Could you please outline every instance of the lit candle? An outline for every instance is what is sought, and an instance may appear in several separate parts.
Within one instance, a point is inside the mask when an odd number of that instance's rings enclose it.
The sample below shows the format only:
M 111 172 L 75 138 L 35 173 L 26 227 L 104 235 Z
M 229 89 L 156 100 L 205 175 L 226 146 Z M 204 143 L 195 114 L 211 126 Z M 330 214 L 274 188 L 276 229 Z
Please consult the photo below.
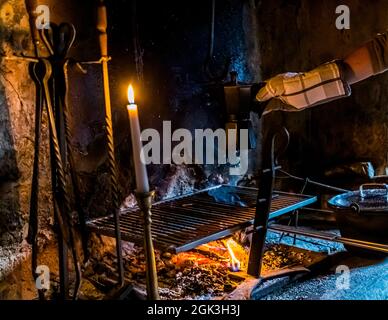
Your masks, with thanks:
M 133 157 L 134 161 L 136 182 L 137 192 L 144 193 L 149 192 L 149 185 L 146 166 L 141 158 L 142 150 L 143 145 L 142 145 L 140 128 L 138 112 L 138 108 L 135 103 L 134 92 L 132 85 L 128 86 L 128 97 L 129 105 L 127 106 L 129 117 L 130 122 L 131 136 L 133 152 Z

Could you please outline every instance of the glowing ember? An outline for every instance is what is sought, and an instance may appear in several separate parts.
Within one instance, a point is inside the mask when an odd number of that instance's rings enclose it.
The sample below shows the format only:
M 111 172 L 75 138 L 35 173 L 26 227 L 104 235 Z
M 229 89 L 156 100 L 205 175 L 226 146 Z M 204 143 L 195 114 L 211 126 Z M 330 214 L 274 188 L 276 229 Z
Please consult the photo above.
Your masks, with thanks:
M 229 268 L 234 272 L 236 272 L 240 271 L 241 267 L 241 263 L 236 257 L 232 248 L 232 245 L 234 241 L 231 239 L 229 239 L 226 244 L 231 260 L 229 264 Z
M 226 251 L 226 248 L 222 247 L 219 243 L 216 243 L 216 245 L 205 244 L 201 246 L 203 247 L 213 251 L 214 251 L 218 252 L 216 251 L 222 252 Z

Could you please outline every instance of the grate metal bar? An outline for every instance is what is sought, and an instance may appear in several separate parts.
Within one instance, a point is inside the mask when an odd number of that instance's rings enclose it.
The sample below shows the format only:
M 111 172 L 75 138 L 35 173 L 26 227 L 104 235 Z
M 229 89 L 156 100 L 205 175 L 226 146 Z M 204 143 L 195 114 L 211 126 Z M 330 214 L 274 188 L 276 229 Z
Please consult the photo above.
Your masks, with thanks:
M 253 224 L 255 215 L 258 190 L 254 188 L 236 187 L 223 185 L 205 190 L 189 195 L 179 197 L 155 203 L 152 209 L 152 231 L 155 247 L 164 250 L 169 250 L 177 253 L 192 249 L 202 244 L 228 236 Z M 316 197 L 279 192 L 275 192 L 273 196 L 270 219 L 283 215 L 316 202 Z M 143 244 L 143 224 L 139 209 L 135 208 L 122 212 L 120 220 L 122 239 L 139 244 Z M 93 232 L 112 237 L 114 236 L 114 222 L 113 215 L 88 222 L 88 228 Z M 235 205 L 216 201 L 208 192 L 219 191 L 237 196 L 247 206 Z

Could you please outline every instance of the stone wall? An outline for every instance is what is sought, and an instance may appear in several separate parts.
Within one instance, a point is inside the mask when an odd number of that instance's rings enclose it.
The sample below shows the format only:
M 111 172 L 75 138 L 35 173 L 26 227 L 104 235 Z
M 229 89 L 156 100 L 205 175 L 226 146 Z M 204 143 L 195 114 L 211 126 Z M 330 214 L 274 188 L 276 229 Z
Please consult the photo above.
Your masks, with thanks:
M 31 183 L 34 143 L 35 97 L 35 87 L 29 76 L 28 62 L 20 61 L 11 61 L 4 59 L 4 56 L 23 55 L 32 55 L 29 26 L 24 1 L 18 0 L 12 1 L 1 1 L 0 8 L 0 113 L 0 239 L 0 245 L 5 245 L 21 243 L 26 234 L 29 208 L 29 196 Z M 41 181 L 42 191 L 40 195 L 41 205 L 40 210 L 42 227 L 47 226 L 50 212 L 49 201 L 49 179 L 47 143 L 47 123 L 44 118 L 43 122 L 41 156 Z
M 370 39 L 377 33 L 386 30 L 388 26 L 388 1 L 380 0 L 371 2 L 356 0 L 337 1 L 333 0 L 323 1 L 295 0 L 290 1 L 278 0 L 264 0 L 258 2 L 257 12 L 259 27 L 260 48 L 262 61 L 261 67 L 264 79 L 287 71 L 294 72 L 305 71 L 332 59 L 345 57 L 350 52 Z M 290 114 L 272 114 L 266 121 L 266 127 L 277 121 L 285 125 L 290 129 L 292 136 L 292 144 L 287 156 L 289 167 L 304 174 L 320 174 L 326 167 L 351 161 L 364 160 L 371 161 L 379 174 L 384 174 L 387 166 L 388 134 L 387 126 L 388 84 L 388 74 L 383 74 L 353 86 L 353 96 L 298 113 Z M 336 17 L 335 10 L 339 4 L 349 5 L 351 16 L 351 30 L 336 30 L 335 23 Z

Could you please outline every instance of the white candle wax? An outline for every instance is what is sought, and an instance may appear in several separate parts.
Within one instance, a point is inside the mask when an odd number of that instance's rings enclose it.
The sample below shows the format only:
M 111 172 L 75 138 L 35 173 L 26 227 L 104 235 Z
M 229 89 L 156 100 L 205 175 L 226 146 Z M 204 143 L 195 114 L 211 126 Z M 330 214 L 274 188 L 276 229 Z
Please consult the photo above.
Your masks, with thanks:
M 140 126 L 139 122 L 138 109 L 137 105 L 133 103 L 130 98 L 130 103 L 127 107 L 129 116 L 130 124 L 132 145 L 133 151 L 133 156 L 135 169 L 136 183 L 137 192 L 145 193 L 150 191 L 149 186 L 147 171 L 146 166 L 142 160 L 141 157 L 143 145 L 142 146 Z

